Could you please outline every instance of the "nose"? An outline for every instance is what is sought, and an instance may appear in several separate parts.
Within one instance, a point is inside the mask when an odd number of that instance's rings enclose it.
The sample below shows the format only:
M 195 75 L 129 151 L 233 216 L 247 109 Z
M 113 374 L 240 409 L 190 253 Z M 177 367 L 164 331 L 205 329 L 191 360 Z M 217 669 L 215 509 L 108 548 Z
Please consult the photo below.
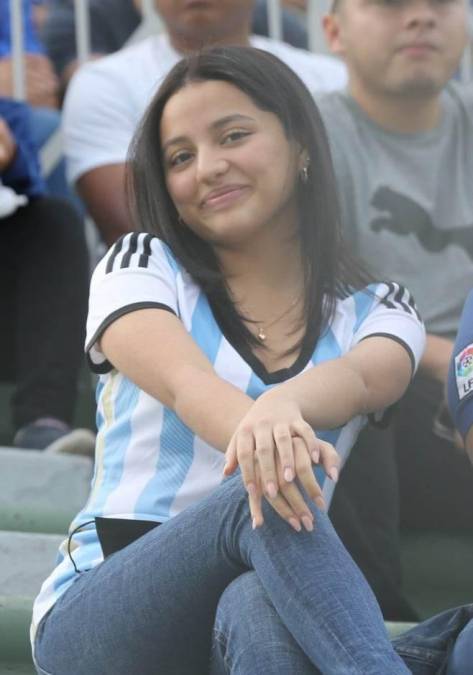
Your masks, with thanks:
M 438 20 L 437 10 L 438 4 L 433 0 L 413 0 L 407 3 L 405 11 L 405 20 L 407 28 L 422 28 L 434 26 Z
M 197 180 L 201 182 L 212 183 L 216 181 L 228 171 L 229 163 L 222 153 L 222 148 L 200 148 L 197 157 Z

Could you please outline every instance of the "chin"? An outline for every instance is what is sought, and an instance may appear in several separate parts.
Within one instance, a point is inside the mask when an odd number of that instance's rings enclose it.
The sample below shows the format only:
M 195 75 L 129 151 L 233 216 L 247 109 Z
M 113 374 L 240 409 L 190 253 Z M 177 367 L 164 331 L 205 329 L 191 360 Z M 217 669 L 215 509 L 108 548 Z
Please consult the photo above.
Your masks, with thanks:
M 440 93 L 448 81 L 441 77 L 424 73 L 426 74 L 416 74 L 400 82 L 393 90 L 400 94 L 410 98 L 418 98 L 429 97 Z

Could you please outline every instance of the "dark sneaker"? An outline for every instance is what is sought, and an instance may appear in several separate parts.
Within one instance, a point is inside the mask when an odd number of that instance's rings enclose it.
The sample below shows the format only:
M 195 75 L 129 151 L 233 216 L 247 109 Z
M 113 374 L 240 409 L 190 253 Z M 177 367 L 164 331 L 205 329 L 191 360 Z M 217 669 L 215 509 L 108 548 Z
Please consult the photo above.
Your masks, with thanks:
M 52 425 L 45 424 L 31 423 L 21 428 L 16 434 L 13 442 L 14 446 L 18 448 L 40 450 L 54 454 L 61 453 L 78 454 L 82 455 L 93 456 L 95 448 L 95 436 L 92 431 L 85 429 L 79 429 L 71 430 L 70 428 L 62 429 Z

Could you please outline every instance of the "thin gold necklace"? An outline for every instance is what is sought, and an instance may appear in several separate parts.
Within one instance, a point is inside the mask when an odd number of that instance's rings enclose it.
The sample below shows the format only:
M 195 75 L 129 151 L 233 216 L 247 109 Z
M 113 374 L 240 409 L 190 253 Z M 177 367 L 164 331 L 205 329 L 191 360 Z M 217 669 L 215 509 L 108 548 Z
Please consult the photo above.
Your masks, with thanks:
M 300 301 L 300 296 L 297 296 L 284 311 L 269 322 L 264 323 L 254 320 L 250 320 L 256 324 L 257 330 L 256 335 L 260 342 L 264 343 L 267 338 L 267 329 L 273 326 L 287 315 L 296 305 Z

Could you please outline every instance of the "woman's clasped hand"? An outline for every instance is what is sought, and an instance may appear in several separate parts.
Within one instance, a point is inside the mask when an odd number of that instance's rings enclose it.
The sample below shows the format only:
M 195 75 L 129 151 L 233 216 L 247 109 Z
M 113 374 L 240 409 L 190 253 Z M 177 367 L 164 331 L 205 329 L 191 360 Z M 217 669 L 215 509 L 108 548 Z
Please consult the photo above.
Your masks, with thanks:
M 314 519 L 305 499 L 311 499 L 320 509 L 325 510 L 324 499 L 312 466 L 320 463 L 329 477 L 336 482 L 338 478 L 340 459 L 334 447 L 329 443 L 318 438 L 311 426 L 304 420 L 296 402 L 286 397 L 276 387 L 258 398 L 238 426 L 228 446 L 224 474 L 231 475 L 239 465 L 244 484 L 248 494 L 253 528 L 261 526 L 264 522 L 262 504 L 263 495 L 278 514 L 298 532 L 304 527 L 308 531 L 313 531 Z

